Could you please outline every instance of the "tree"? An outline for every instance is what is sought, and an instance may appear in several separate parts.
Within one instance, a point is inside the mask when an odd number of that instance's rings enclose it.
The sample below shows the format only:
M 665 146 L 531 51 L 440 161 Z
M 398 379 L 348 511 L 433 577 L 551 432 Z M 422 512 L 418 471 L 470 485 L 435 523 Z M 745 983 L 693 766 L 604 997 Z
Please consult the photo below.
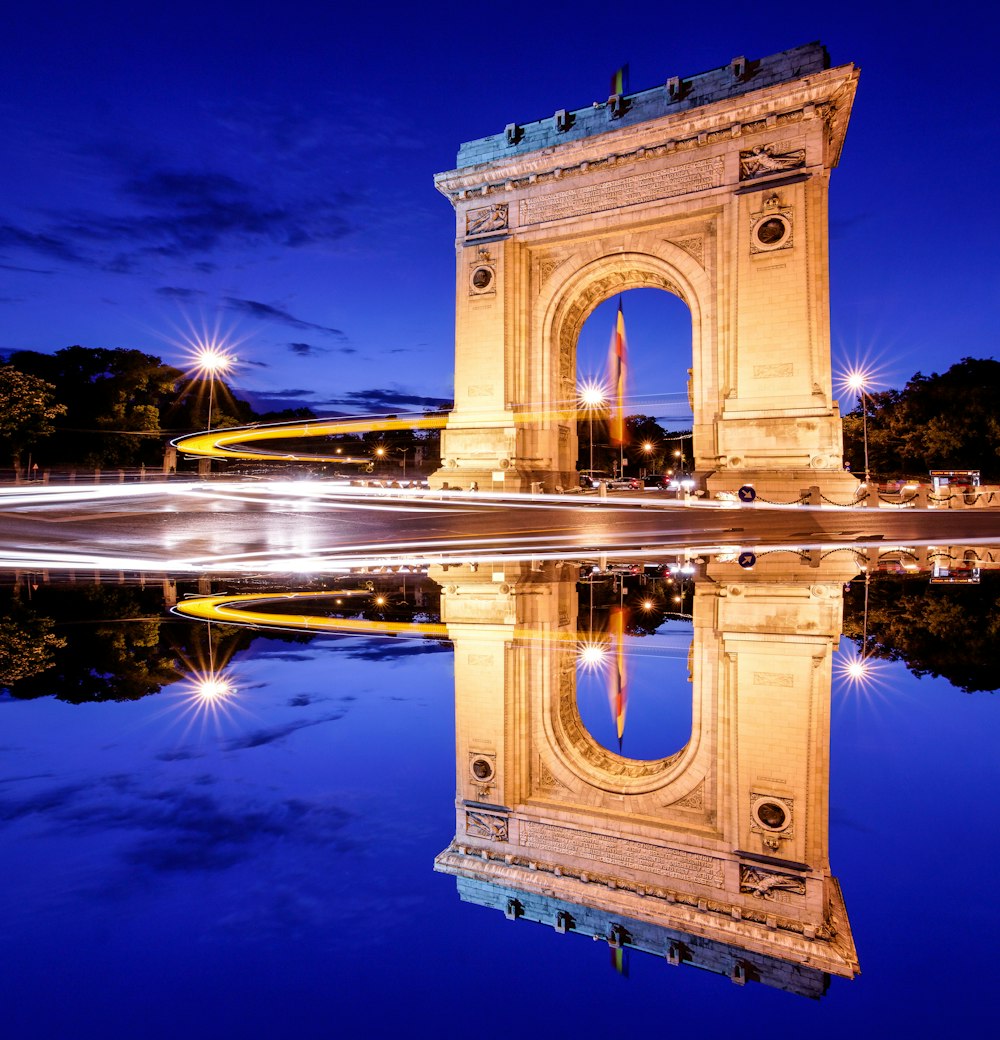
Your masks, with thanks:
M 177 390 L 184 373 L 139 350 L 92 348 L 72 345 L 50 355 L 32 351 L 16 351 L 9 360 L 16 369 L 51 382 L 57 398 L 66 402 L 50 449 L 58 461 L 93 466 L 127 466 L 158 462 L 162 457 L 162 414 L 185 405 Z
M 54 398 L 55 386 L 35 376 L 22 372 L 10 365 L 0 366 L 0 442 L 13 454 L 15 468 L 19 469 L 19 457 L 21 452 L 39 440 L 50 436 L 55 429 L 53 420 L 66 412 L 66 406 L 56 403 Z
M 881 477 L 926 476 L 929 469 L 979 469 L 986 478 L 1000 476 L 1000 421 L 995 404 L 1000 397 L 1000 363 L 991 359 L 964 358 L 942 374 L 924 375 L 918 371 L 902 389 L 866 394 L 869 468 Z M 858 470 L 863 456 L 863 410 L 860 404 L 844 418 L 845 454 Z

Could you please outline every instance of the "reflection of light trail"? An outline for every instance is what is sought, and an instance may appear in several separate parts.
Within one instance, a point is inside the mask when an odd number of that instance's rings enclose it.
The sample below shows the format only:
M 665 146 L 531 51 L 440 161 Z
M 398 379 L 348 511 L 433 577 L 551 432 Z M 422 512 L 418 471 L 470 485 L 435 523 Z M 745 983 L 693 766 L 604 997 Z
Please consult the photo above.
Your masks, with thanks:
M 338 591 L 327 594 L 307 593 L 246 593 L 192 598 L 177 604 L 173 609 L 175 613 L 211 622 L 216 621 L 245 626 L 337 633 L 398 636 L 406 634 L 428 638 L 448 639 L 447 626 L 438 623 L 369 621 L 364 619 L 331 617 L 298 613 L 274 612 L 252 609 L 263 604 L 277 604 L 341 596 L 346 593 Z

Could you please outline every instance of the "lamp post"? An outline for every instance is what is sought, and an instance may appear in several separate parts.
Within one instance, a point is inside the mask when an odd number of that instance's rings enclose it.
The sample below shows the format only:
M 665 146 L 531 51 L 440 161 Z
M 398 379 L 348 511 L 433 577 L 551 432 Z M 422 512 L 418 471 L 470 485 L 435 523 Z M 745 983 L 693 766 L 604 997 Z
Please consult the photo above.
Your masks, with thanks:
M 594 468 L 593 445 L 593 419 L 594 409 L 603 405 L 606 399 L 604 389 L 599 384 L 582 384 L 578 391 L 579 402 L 586 408 L 588 414 L 589 432 L 589 469 L 592 473 Z
M 866 387 L 868 383 L 868 375 L 862 371 L 856 371 L 848 374 L 846 381 L 848 388 L 859 395 L 862 405 L 863 431 L 864 459 L 864 481 L 867 488 L 870 480 L 867 428 L 867 400 Z
M 641 448 L 648 466 L 651 457 L 655 447 L 651 441 L 646 441 L 642 443 Z M 647 471 L 643 470 L 642 476 L 647 475 Z
M 214 345 L 209 345 L 199 349 L 195 355 L 195 361 L 198 369 L 203 375 L 207 374 L 209 378 L 209 400 L 207 426 L 207 431 L 211 432 L 214 403 L 214 385 L 216 373 L 224 374 L 230 370 L 236 361 L 235 356 Z

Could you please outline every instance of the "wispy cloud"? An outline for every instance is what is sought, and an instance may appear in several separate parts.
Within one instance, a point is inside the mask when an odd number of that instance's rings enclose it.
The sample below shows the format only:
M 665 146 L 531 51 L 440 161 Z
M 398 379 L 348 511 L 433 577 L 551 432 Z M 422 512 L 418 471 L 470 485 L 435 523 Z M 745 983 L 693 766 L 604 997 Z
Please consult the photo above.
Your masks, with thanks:
M 279 322 L 297 328 L 318 331 L 346 341 L 346 335 L 342 330 L 301 319 L 284 309 L 260 301 L 231 297 L 226 297 L 225 302 L 232 309 L 260 320 Z
M 404 410 L 424 410 L 451 407 L 452 403 L 451 399 L 418 395 L 400 388 L 390 389 L 373 388 L 357 391 L 350 391 L 339 397 L 322 403 L 332 409 L 344 409 L 354 412 L 380 413 Z
M 188 301 L 203 297 L 206 295 L 203 290 L 173 286 L 163 286 L 156 289 L 156 293 L 162 296 L 183 301 Z

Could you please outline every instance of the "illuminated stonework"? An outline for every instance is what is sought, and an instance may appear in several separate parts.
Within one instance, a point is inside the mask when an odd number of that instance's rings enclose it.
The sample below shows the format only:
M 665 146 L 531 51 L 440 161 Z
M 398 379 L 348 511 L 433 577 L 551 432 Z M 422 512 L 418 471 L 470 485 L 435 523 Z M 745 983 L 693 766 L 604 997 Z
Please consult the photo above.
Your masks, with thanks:
M 850 495 L 858 482 L 843 472 L 840 408 L 833 398 L 830 363 L 827 192 L 830 172 L 839 159 L 859 73 L 852 64 L 829 69 L 824 48 L 815 43 L 757 61 L 744 61 L 610 102 L 522 126 L 461 146 L 458 169 L 437 175 L 436 184 L 455 206 L 457 241 L 455 406 L 442 437 L 442 469 L 432 478 L 435 486 L 526 488 L 574 486 L 577 451 L 576 342 L 586 316 L 602 301 L 632 287 L 659 287 L 682 298 L 691 309 L 693 344 L 690 389 L 697 471 L 714 492 L 753 483 L 761 494 L 813 486 Z
M 693 704 L 691 736 L 677 754 L 653 762 L 623 758 L 601 747 L 581 725 L 576 705 L 576 569 L 557 565 L 507 565 L 501 574 L 455 566 L 432 574 L 442 585 L 442 616 L 455 649 L 456 715 L 456 828 L 454 841 L 436 858 L 435 869 L 458 877 L 461 897 L 566 931 L 582 932 L 689 963 L 818 996 L 827 973 L 853 977 L 859 968 L 839 883 L 831 874 L 828 849 L 829 722 L 832 658 L 841 631 L 844 583 L 858 572 L 854 555 L 836 554 L 808 568 L 796 554 L 773 554 L 748 573 L 736 563 L 711 563 L 695 586 L 693 643 L 690 659 Z

